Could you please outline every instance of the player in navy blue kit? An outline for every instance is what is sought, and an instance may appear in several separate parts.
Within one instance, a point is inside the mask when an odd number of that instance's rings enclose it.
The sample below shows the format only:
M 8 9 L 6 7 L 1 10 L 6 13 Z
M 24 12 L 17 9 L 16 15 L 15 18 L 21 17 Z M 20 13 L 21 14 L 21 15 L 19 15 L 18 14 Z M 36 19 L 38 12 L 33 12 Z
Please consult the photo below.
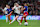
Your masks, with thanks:
M 11 19 L 10 18 L 12 10 L 9 5 L 7 10 L 6 10 L 8 14 L 6 15 L 8 15 L 8 19 L 10 22 L 11 24 Z
M 25 2 L 24 7 L 23 11 L 24 11 L 23 15 L 19 24 L 21 25 L 23 19 L 24 17 L 25 22 L 27 22 L 28 23 L 26 19 L 26 16 L 28 16 L 28 7 L 26 3 Z

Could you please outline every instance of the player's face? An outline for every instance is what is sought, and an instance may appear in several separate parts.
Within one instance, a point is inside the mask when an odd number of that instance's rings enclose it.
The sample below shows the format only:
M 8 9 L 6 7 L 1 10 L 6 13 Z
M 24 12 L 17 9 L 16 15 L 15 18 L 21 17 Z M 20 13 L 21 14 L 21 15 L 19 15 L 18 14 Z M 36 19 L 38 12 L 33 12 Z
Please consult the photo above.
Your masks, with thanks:
M 25 6 L 27 6 L 26 2 L 24 5 Z
M 8 6 L 8 9 L 10 9 L 10 6 Z
M 5 6 L 8 8 L 8 5 Z
M 19 5 L 20 4 L 16 4 L 17 8 Z

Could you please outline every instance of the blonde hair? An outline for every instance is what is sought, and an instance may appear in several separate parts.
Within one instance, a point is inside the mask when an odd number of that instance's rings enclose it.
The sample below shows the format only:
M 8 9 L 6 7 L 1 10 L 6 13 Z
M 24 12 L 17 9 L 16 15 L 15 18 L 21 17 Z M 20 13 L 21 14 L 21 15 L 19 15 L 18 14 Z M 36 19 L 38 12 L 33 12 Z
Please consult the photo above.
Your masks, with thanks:
M 15 5 L 19 3 L 14 3 L 14 6 L 17 6 Z

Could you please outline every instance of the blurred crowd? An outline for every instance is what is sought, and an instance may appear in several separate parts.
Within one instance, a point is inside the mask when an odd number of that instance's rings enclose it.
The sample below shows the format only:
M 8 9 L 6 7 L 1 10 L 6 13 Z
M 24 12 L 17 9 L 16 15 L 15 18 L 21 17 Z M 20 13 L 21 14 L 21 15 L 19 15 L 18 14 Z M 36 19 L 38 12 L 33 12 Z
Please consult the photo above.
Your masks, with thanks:
M 27 3 L 28 7 L 28 11 L 29 15 L 40 15 L 40 0 L 0 0 L 0 15 L 2 13 L 4 12 L 2 12 L 6 4 L 6 3 L 10 4 L 11 7 L 15 6 L 14 5 L 14 3 L 17 3 L 23 6 L 25 6 L 22 4 Z

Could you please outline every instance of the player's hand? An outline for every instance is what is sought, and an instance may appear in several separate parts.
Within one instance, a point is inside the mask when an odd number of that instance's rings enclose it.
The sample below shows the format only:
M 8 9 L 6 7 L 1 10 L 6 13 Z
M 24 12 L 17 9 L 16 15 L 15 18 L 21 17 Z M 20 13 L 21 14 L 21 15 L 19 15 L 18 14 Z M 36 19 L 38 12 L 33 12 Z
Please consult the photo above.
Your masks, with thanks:
M 14 7 L 11 9 L 14 10 Z

